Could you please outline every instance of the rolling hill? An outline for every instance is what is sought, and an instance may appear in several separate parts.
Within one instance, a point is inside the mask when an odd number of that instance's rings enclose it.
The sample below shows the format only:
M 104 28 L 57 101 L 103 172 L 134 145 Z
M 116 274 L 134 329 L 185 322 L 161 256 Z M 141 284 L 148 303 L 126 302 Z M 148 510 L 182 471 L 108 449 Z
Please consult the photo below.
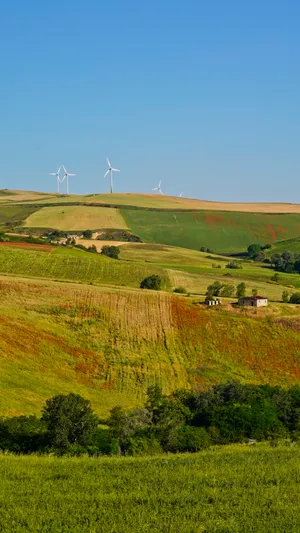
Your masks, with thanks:
M 98 414 L 106 414 L 113 405 L 135 406 L 141 403 L 148 385 L 159 382 L 167 393 L 179 388 L 199 387 L 234 378 L 245 382 L 290 385 L 299 381 L 300 363 L 300 335 L 299 316 L 295 308 L 285 307 L 254 314 L 224 309 L 211 311 L 193 304 L 187 299 L 167 294 L 121 288 L 117 289 L 60 283 L 49 281 L 11 279 L 1 277 L 0 284 L 0 414 L 38 413 L 46 398 L 58 393 L 76 392 L 91 400 Z

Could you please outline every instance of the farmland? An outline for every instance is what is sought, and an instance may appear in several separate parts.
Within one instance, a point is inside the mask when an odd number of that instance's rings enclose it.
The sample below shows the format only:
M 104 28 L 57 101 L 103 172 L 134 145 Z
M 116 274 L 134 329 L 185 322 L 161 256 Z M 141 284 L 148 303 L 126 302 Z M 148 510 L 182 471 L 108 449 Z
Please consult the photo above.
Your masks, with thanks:
M 139 236 L 145 242 L 178 246 L 199 250 L 203 246 L 213 249 L 215 253 L 230 253 L 244 251 L 251 243 L 272 243 L 278 240 L 282 240 L 285 236 L 291 238 L 300 236 L 300 216 L 293 214 L 285 215 L 214 212 L 206 212 L 154 211 L 121 209 L 121 211 L 131 231 Z
M 85 458 L 64 458 L 29 456 L 25 457 L 4 455 L 0 457 L 1 488 L 0 493 L 0 523 L 5 533 L 58 533 L 62 532 L 85 533 L 102 531 L 120 533 L 166 533 L 190 533 L 194 532 L 219 533 L 242 533 L 252 531 L 258 533 L 298 533 L 300 520 L 298 487 L 300 460 L 299 447 L 280 446 L 275 449 L 266 444 L 251 448 L 241 445 L 232 445 L 193 455 L 169 455 L 165 457 L 137 458 L 102 458 L 96 460 Z
M 122 229 L 127 229 L 125 221 L 117 209 L 100 207 L 78 206 L 69 206 L 59 207 L 49 207 L 41 208 L 26 219 L 24 227 L 35 228 L 52 228 L 60 230 L 83 230 L 90 229 L 92 230 L 105 228 Z
M 32 206 L 1 206 L 0 213 L 0 231 L 6 230 L 7 231 L 10 227 L 14 227 L 16 225 L 21 225 L 26 218 L 36 211 L 36 208 Z
M 164 280 L 165 286 L 168 286 L 168 280 L 166 272 L 161 269 L 153 267 L 151 269 L 145 265 L 136 263 L 134 265 L 127 262 L 117 261 L 95 254 L 91 254 L 74 249 L 53 248 L 46 254 L 42 246 L 40 251 L 33 250 L 28 246 L 26 250 L 24 246 L 18 250 L 16 247 L 0 246 L 0 272 L 4 274 L 11 274 L 19 276 L 26 276 L 65 280 L 84 282 L 92 282 L 106 284 L 124 285 L 138 287 L 143 279 L 148 275 L 155 274 L 161 274 Z
M 239 309 L 209 310 L 193 304 L 186 299 L 167 294 L 120 288 L 97 287 L 38 280 L 20 280 L 3 277 L 0 281 L 0 364 L 0 413 L 9 415 L 39 413 L 45 400 L 58 393 L 76 392 L 89 399 L 98 414 L 107 415 L 109 409 L 118 404 L 127 407 L 141 405 L 148 385 L 159 383 L 167 393 L 179 388 L 201 387 L 235 378 L 245 383 L 267 383 L 285 386 L 299 382 L 300 362 L 299 356 L 300 342 L 299 313 L 294 306 L 279 306 L 247 313 Z

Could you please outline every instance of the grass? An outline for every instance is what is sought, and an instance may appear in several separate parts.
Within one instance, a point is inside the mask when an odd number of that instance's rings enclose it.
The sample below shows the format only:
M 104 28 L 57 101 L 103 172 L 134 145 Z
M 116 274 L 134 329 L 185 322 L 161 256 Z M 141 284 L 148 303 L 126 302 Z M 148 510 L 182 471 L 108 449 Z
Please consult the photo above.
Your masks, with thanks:
M 279 241 L 273 244 L 271 249 L 267 250 L 266 251 L 266 255 L 269 257 L 273 255 L 278 253 L 281 254 L 285 251 L 287 250 L 293 252 L 297 254 L 300 254 L 300 237 L 298 237 L 294 239 L 288 239 L 283 241 Z
M 156 274 L 161 275 L 165 286 L 168 286 L 168 282 L 167 275 L 165 271 L 156 267 L 149 267 L 138 263 L 134 264 L 123 261 L 110 259 L 100 255 L 83 252 L 79 250 L 53 247 L 48 253 L 29 249 L 20 249 L 3 246 L 0 249 L 0 273 L 16 275 L 85 282 L 91 282 L 115 285 L 123 285 L 135 287 L 139 287 L 141 282 L 147 275 Z
M 32 206 L 1 206 L 0 211 L 0 230 L 5 230 L 6 231 L 11 227 L 22 224 L 23 221 L 29 216 L 36 211 L 36 208 Z
M 91 400 L 93 408 L 101 415 L 106 415 L 113 406 L 133 407 L 143 403 L 147 387 L 158 382 L 167 393 L 180 388 L 206 387 L 211 384 L 234 379 L 247 383 L 267 383 L 284 386 L 299 383 L 300 363 L 300 339 L 299 310 L 293 306 L 278 305 L 266 310 L 243 310 L 237 309 L 211 310 L 191 304 L 188 299 L 161 293 L 131 289 L 97 287 L 38 280 L 20 280 L 1 277 L 0 287 L 0 414 L 39 413 L 46 399 L 58 393 L 76 392 Z
M 134 261 L 145 262 L 160 264 L 166 264 L 169 266 L 193 266 L 201 268 L 207 267 L 211 267 L 212 263 L 221 263 L 223 266 L 231 260 L 222 256 L 220 256 L 201 252 L 194 250 L 183 248 L 164 245 L 132 243 L 127 244 L 123 244 L 120 250 L 120 258 Z
M 41 208 L 26 219 L 23 227 L 44 228 L 54 228 L 52 229 L 71 231 L 91 229 L 90 230 L 111 228 L 116 229 L 127 229 L 126 224 L 122 216 L 117 209 L 100 207 L 76 206 L 64 206 L 62 207 L 49 207 Z
M 289 448 L 282 446 L 273 449 L 267 445 L 252 447 L 234 445 L 196 454 L 146 458 L 105 458 L 101 459 L 9 456 L 0 456 L 1 487 L 0 492 L 0 521 L 2 531 L 6 533 L 124 533 L 210 533 L 298 533 L 300 520 L 299 498 L 298 494 L 300 459 L 299 447 Z
M 262 214 L 197 211 L 193 212 L 167 211 L 150 211 L 139 209 L 121 209 L 122 214 L 132 232 L 140 236 L 144 242 L 177 246 L 198 250 L 203 246 L 211 249 L 218 253 L 234 253 L 246 250 L 247 246 L 254 243 L 272 243 L 281 239 L 285 236 L 290 238 L 300 236 L 300 216 L 295 214 Z

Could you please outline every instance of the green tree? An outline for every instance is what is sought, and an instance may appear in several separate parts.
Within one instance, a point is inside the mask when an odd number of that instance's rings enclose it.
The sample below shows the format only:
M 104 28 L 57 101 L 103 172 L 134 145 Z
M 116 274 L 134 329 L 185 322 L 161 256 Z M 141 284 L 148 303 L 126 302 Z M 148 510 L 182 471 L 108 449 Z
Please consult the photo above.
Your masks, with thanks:
M 279 282 L 280 277 L 278 272 L 277 272 L 271 277 L 271 281 L 273 281 L 277 283 L 278 282 Z
M 59 395 L 47 400 L 42 412 L 42 420 L 47 423 L 47 433 L 49 444 L 61 452 L 66 451 L 72 445 L 87 446 L 92 444 L 95 436 L 98 424 L 98 418 L 93 412 L 89 401 L 77 394 L 71 393 L 67 395 Z
M 220 281 L 215 281 L 215 282 L 207 287 L 207 290 L 206 295 L 208 298 L 212 297 L 219 296 L 221 291 L 224 286 L 225 285 L 219 282 Z
M 252 296 L 255 296 L 253 297 L 257 296 L 258 292 L 257 289 L 253 288 L 252 291 Z
M 83 233 L 83 236 L 84 238 L 89 240 L 92 239 L 93 231 L 88 229 L 89 230 L 85 230 Z
M 116 246 L 112 246 L 106 245 L 102 247 L 102 249 L 101 254 L 114 259 L 118 259 L 120 252 L 120 248 Z
M 248 256 L 249 258 L 253 259 L 260 254 L 261 250 L 262 250 L 262 246 L 258 244 L 253 244 L 249 246 L 248 246 L 247 250 Z
M 242 269 L 242 266 L 237 262 L 233 261 L 229 263 L 226 266 L 227 269 Z
M 289 295 L 288 291 L 283 291 L 282 296 L 282 302 L 287 303 L 289 302 Z
M 237 287 L 236 296 L 237 298 L 241 298 L 245 297 L 246 293 L 246 284 L 243 282 L 241 282 Z
M 234 296 L 235 291 L 235 287 L 232 285 L 231 285 L 227 284 L 229 285 L 224 285 L 220 292 L 220 296 L 223 297 L 227 297 L 229 298 Z
M 159 290 L 161 289 L 162 282 L 162 278 L 160 276 L 156 275 L 152 275 L 147 277 L 143 280 L 142 281 L 140 285 L 140 288 L 144 289 Z
M 295 292 L 297 293 L 292 294 L 290 298 L 289 302 L 293 304 L 299 304 L 300 302 L 300 292 Z

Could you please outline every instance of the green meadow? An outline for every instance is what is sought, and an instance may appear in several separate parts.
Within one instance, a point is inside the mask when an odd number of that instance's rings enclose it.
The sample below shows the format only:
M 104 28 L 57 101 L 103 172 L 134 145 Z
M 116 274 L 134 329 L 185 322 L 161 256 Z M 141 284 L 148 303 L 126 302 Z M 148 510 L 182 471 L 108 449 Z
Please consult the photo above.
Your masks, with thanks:
M 280 445 L 274 448 L 266 444 L 252 447 L 240 445 L 226 446 L 191 455 L 170 455 L 163 457 L 135 458 L 64 458 L 29 456 L 25 457 L 5 455 L 0 456 L 0 529 L 5 533 L 215 533 L 298 533 L 300 522 L 299 492 L 300 452 L 299 446 L 291 447 Z
M 285 236 L 291 238 L 300 236 L 300 215 L 294 214 L 264 214 L 228 212 L 217 211 L 213 212 L 205 211 L 186 212 L 178 211 L 153 211 L 142 209 L 128 209 L 122 208 L 121 212 L 129 227 L 133 233 L 139 235 L 144 242 L 171 245 L 198 250 L 203 246 L 211 249 L 216 253 L 234 253 L 244 251 L 248 245 L 255 243 L 272 243 L 278 240 L 282 240 Z

